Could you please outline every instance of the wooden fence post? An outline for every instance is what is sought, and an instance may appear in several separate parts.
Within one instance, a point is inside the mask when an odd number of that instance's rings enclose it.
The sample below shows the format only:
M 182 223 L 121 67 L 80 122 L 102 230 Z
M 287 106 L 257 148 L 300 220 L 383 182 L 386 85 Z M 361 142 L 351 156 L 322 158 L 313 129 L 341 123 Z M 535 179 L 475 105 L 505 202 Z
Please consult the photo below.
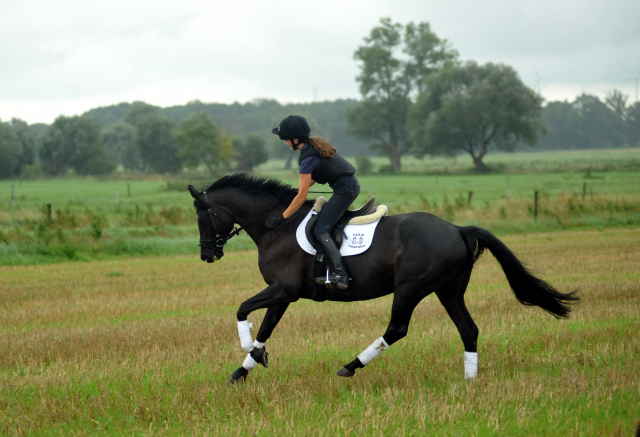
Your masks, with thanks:
M 538 211 L 538 196 L 539 192 L 535 190 L 534 195 L 534 221 L 538 222 L 537 221 Z
M 472 205 L 471 204 L 472 197 L 473 195 L 473 191 L 469 191 L 468 194 L 468 206 Z

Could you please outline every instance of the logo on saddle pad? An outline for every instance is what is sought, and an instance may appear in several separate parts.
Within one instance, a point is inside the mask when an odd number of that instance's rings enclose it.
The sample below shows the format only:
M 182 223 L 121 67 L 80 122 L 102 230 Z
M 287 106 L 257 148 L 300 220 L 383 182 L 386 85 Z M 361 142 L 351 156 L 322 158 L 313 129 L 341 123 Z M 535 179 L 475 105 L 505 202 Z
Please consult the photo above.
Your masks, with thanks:
M 376 228 L 380 220 L 379 218 L 376 221 L 364 224 L 349 224 L 344 228 L 345 238 L 344 236 L 340 250 L 340 255 L 345 256 L 357 255 L 366 251 L 371 246 Z M 305 229 L 308 222 L 312 216 L 318 213 L 312 209 L 298 227 L 296 232 L 296 236 L 298 243 L 303 250 L 311 255 L 315 255 L 316 251 L 309 242 L 306 235 Z

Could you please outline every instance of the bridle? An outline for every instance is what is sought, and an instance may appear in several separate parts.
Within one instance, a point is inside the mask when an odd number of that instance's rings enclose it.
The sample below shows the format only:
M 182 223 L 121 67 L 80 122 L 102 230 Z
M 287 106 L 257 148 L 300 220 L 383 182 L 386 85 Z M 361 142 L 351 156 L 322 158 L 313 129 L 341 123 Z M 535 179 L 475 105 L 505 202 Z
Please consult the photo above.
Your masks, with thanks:
M 244 229 L 256 220 L 275 208 L 282 202 L 278 201 L 277 203 L 259 215 L 252 219 L 244 225 L 237 228 L 232 226 L 232 230 L 225 236 L 221 236 L 221 232 L 218 231 L 215 223 L 214 216 L 220 221 L 220 219 L 214 210 L 210 207 L 207 209 L 214 232 L 215 238 L 211 239 L 199 239 L 199 246 L 202 247 L 213 250 L 214 254 L 214 259 L 221 259 L 224 255 L 223 249 L 225 244 L 233 237 L 239 234 Z M 207 192 L 205 191 L 202 193 L 205 197 L 207 205 L 211 206 L 209 201 Z

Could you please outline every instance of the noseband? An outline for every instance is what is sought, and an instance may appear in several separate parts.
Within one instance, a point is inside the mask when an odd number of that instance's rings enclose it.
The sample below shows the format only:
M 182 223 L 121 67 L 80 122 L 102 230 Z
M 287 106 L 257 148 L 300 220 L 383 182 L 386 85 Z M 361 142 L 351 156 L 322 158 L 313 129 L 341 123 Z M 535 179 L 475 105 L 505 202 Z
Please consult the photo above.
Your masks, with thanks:
M 215 238 L 213 239 L 200 239 L 198 246 L 213 250 L 215 259 L 221 259 L 224 255 L 223 249 L 225 244 L 233 237 L 239 234 L 239 232 L 259 218 L 273 209 L 281 203 L 279 202 L 254 218 L 244 225 L 237 228 L 233 228 L 226 236 L 222 237 L 215 224 L 214 216 L 220 220 L 215 211 L 210 206 L 207 210 L 213 227 Z M 209 201 L 207 192 L 205 190 L 203 193 L 205 197 L 207 205 L 211 206 Z

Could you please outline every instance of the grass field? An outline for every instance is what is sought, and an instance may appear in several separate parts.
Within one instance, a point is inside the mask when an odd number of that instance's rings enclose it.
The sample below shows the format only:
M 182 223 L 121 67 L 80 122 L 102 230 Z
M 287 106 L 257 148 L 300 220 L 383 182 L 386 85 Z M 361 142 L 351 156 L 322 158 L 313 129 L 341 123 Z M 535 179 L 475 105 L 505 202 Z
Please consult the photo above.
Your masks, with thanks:
M 245 384 L 229 387 L 223 383 L 244 358 L 237 336 L 235 313 L 239 303 L 265 287 L 256 267 L 256 251 L 229 251 L 223 261 L 207 266 L 195 256 L 168 256 L 0 268 L 0 435 L 310 435 L 631 436 L 640 418 L 640 260 L 640 232 L 636 229 L 619 228 L 508 235 L 502 239 L 543 277 L 564 291 L 580 286 L 582 299 L 569 320 L 556 320 L 539 309 L 521 306 L 514 298 L 497 263 L 490 255 L 480 260 L 467 293 L 467 304 L 480 330 L 478 380 L 463 381 L 463 347 L 456 330 L 435 297 L 427 297 L 415 311 L 408 336 L 349 380 L 333 375 L 384 332 L 390 312 L 390 298 L 354 304 L 299 302 L 292 305 L 266 346 L 271 355 L 271 367 L 254 369 Z M 249 318 L 258 324 L 264 312 L 258 311 Z

